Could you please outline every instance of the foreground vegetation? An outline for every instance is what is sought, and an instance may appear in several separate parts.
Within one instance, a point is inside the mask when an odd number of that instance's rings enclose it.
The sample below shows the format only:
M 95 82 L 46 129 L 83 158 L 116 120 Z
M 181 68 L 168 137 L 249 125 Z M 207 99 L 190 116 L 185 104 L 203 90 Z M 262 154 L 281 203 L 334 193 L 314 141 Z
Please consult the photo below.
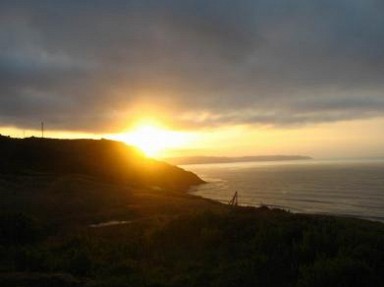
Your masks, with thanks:
M 63 171 L 52 173 L 37 168 L 0 174 L 0 286 L 82 286 L 86 287 L 151 286 L 358 286 L 384 286 L 384 224 L 348 218 L 295 214 L 265 207 L 256 208 L 231 207 L 188 195 L 178 189 L 141 182 L 132 184 L 89 173 Z
M 130 188 L 123 185 L 105 183 L 92 178 L 75 176 L 38 175 L 1 176 L 0 254 L 0 286 L 384 286 L 384 224 L 353 219 L 319 216 L 300 215 L 266 208 L 232 208 L 183 194 L 143 188 Z M 112 220 L 125 221 L 119 225 L 91 225 Z

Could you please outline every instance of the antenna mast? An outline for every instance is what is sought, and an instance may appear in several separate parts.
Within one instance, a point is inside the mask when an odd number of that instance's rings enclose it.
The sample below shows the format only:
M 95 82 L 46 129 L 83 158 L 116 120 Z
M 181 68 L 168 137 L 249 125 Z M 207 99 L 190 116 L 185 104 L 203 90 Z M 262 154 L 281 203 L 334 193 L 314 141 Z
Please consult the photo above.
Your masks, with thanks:
M 41 122 L 41 137 L 44 138 L 44 122 Z

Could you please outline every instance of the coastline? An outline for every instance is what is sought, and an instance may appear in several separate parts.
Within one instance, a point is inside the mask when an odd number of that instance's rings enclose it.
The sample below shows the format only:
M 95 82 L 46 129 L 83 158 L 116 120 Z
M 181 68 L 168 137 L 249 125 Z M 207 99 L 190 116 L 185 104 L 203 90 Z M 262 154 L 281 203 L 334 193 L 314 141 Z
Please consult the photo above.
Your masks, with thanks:
M 262 279 L 263 286 L 296 286 L 312 278 L 308 287 L 328 282 L 337 284 L 352 265 L 364 286 L 380 286 L 382 275 L 380 262 L 384 262 L 384 254 L 380 248 L 384 245 L 384 224 L 363 220 L 325 215 L 297 214 L 264 206 L 260 207 L 233 207 L 184 192 L 148 188 L 130 187 L 120 183 L 107 183 L 96 178 L 67 175 L 38 175 L 40 176 L 21 175 L 3 178 L 0 190 L 2 197 L 0 219 L 0 249 L 3 255 L 0 259 L 0 286 L 66 286 L 70 287 L 155 286 L 230 286 L 227 282 L 235 282 L 237 286 L 253 286 Z M 326 266 L 337 266 L 343 273 L 334 277 L 332 271 L 321 265 L 325 259 Z M 360 255 L 360 249 L 369 250 L 369 254 Z M 354 276 L 346 275 L 345 280 L 353 280 Z M 16 241 L 14 236 L 15 232 L 19 234 Z M 265 268 L 273 272 L 264 272 Z M 9 232 L 7 226 L 13 227 Z
M 375 221 L 384 223 L 384 215 L 382 206 L 384 194 L 382 172 L 384 168 L 384 161 L 377 159 L 350 159 L 346 160 L 313 160 L 305 162 L 284 162 L 262 163 L 258 162 L 248 163 L 222 163 L 214 164 L 182 165 L 186 169 L 191 170 L 203 178 L 208 183 L 188 190 L 191 194 L 209 198 L 225 204 L 229 201 L 235 191 L 239 191 L 239 204 L 243 206 L 252 206 L 256 207 L 264 205 L 290 211 L 294 213 L 317 214 L 351 217 Z
M 201 182 L 196 175 L 171 166 L 153 162 L 155 167 L 160 167 L 160 174 L 154 169 L 154 177 L 142 182 L 146 177 L 116 167 L 117 162 L 108 156 L 105 164 L 100 170 L 91 163 L 101 149 L 96 149 L 81 160 L 85 161 L 76 174 L 72 172 L 71 165 L 63 166 L 61 172 L 55 172 L 36 169 L 19 169 L 15 172 L 0 173 L 0 255 L 0 286 L 94 287 L 141 286 L 162 287 L 207 286 L 211 287 L 252 286 L 337 286 L 342 279 L 348 287 L 354 284 L 361 286 L 382 286 L 384 282 L 382 266 L 384 259 L 384 225 L 378 222 L 325 215 L 298 214 L 265 206 L 257 207 L 230 206 L 191 194 L 186 189 L 193 183 Z M 117 171 L 124 171 L 120 176 L 128 175 L 132 181 L 113 180 L 100 174 L 107 166 L 111 176 Z M 51 157 L 45 164 L 50 165 L 52 160 L 69 163 L 66 157 Z M 172 181 L 178 175 L 186 175 L 186 180 Z M 34 163 L 30 158 L 25 164 Z M 26 166 L 18 163 L 15 168 Z

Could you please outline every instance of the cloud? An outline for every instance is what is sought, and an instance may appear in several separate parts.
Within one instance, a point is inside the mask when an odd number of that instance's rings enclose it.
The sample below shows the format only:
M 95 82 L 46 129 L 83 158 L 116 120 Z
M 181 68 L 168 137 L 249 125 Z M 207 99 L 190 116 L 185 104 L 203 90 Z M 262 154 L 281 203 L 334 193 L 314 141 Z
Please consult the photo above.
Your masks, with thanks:
M 42 120 L 49 122 L 51 127 L 57 129 L 112 132 L 121 129 L 146 109 L 154 111 L 166 121 L 172 121 L 181 126 L 192 128 L 233 124 L 258 124 L 274 126 L 288 126 L 383 116 L 384 106 L 382 77 L 384 70 L 384 6 L 379 0 L 357 1 L 338 0 L 254 1 L 164 1 L 78 1 L 1 1 L 0 9 L 0 125 L 13 125 L 25 128 L 33 127 Z

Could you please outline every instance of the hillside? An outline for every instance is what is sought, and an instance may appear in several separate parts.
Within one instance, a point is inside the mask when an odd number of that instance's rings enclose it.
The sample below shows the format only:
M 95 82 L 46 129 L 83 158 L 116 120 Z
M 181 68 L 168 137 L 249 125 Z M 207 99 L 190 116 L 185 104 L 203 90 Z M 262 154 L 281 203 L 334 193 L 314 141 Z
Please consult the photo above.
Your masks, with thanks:
M 46 172 L 58 174 L 81 174 L 101 178 L 107 181 L 125 183 L 134 186 L 154 186 L 176 190 L 185 190 L 191 185 L 203 183 L 203 181 L 195 175 L 180 168 L 155 160 L 146 157 L 137 150 L 122 143 L 108 140 L 68 140 L 33 138 L 21 139 L 16 139 L 0 136 L 0 172 L 5 173 L 17 173 L 30 171 L 37 172 Z
M 72 175 L 64 176 L 42 174 L 0 176 L 0 287 L 22 287 L 44 286 L 49 287 L 136 287 L 147 286 L 156 287 L 206 286 L 210 287 L 265 286 L 272 287 L 363 286 L 384 286 L 384 225 L 379 223 L 335 217 L 293 214 L 265 207 L 257 208 L 230 207 L 177 192 L 162 192 L 149 188 L 130 188 L 125 185 L 106 183 L 93 178 Z
M 18 140 L 1 138 L 1 156 L 8 160 L 0 164 L 0 287 L 32 287 L 36 286 L 55 287 L 199 287 L 203 286 L 214 287 L 270 286 L 283 287 L 352 286 L 384 286 L 384 224 L 348 218 L 299 214 L 293 214 L 279 209 L 228 206 L 180 192 L 182 188 L 201 181 L 195 176 L 178 168 L 146 158 L 122 144 L 109 141 L 65 141 L 36 139 Z M 177 180 L 177 184 L 171 184 L 170 180 Z M 141 169 L 149 164 L 151 168 Z

